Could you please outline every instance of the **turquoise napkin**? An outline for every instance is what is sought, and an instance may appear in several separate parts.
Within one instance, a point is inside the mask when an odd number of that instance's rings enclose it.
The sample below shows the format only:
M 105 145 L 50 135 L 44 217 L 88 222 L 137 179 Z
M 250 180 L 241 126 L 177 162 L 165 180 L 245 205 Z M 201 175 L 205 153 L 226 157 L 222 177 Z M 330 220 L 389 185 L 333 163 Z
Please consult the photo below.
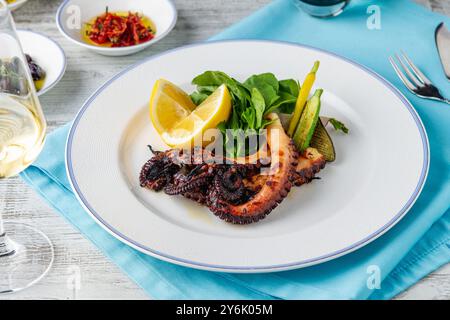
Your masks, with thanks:
M 442 90 L 445 95 L 450 96 L 450 87 L 442 71 L 434 43 L 434 29 L 439 22 L 444 21 L 450 26 L 450 19 L 431 12 L 407 0 L 387 0 L 376 3 L 381 17 L 381 29 L 367 29 L 368 7 L 375 2 L 354 0 L 349 8 L 340 16 L 330 19 L 315 19 L 298 10 L 290 0 L 280 0 L 272 3 L 213 39 L 247 38 L 274 39 L 301 43 L 329 50 L 355 60 L 379 72 L 407 95 L 422 118 L 429 136 L 431 151 L 431 164 L 428 179 L 421 195 L 412 209 L 396 226 L 377 240 L 357 251 L 335 260 L 315 266 L 292 271 L 264 274 L 231 274 L 200 271 L 167 263 L 140 253 L 112 237 L 93 221 L 78 203 L 68 183 L 64 163 L 64 148 L 69 126 L 62 127 L 49 135 L 45 148 L 37 161 L 22 174 L 22 178 L 138 284 L 153 298 L 166 299 L 389 299 L 404 290 L 435 269 L 450 261 L 450 106 L 441 103 L 419 99 L 409 93 L 399 81 L 389 65 L 387 56 L 404 49 Z M 382 284 L 377 285 L 378 278 Z

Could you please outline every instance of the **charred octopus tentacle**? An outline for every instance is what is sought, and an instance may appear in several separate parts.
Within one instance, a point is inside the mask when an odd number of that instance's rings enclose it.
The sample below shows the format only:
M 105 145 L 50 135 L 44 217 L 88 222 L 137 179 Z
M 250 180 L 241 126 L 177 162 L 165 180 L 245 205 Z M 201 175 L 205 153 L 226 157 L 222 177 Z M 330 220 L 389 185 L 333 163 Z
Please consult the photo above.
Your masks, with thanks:
M 164 190 L 166 194 L 173 195 L 182 194 L 193 190 L 201 187 L 207 184 L 211 181 L 215 174 L 215 166 L 211 165 L 204 164 L 196 166 L 190 173 L 186 174 L 179 172 L 174 175 L 173 181 L 165 186 Z
M 155 191 L 159 191 L 163 189 L 169 181 L 173 180 L 173 175 L 179 170 L 179 166 L 174 163 L 171 158 L 170 155 L 172 151 L 170 150 L 163 152 L 154 152 L 154 157 L 147 161 L 141 170 L 139 178 L 141 187 L 145 187 L 151 189 Z
M 220 173 L 216 175 L 214 180 L 211 192 L 219 194 L 222 199 L 231 203 L 238 203 L 246 193 L 245 185 L 244 184 L 242 175 L 236 167 L 230 167 L 223 171 L 221 170 L 217 172 Z
M 205 205 L 207 201 L 208 191 L 207 192 L 207 187 L 200 187 L 202 188 L 197 188 L 193 190 L 186 192 L 182 194 L 183 196 L 202 205 Z
M 297 186 L 307 183 L 311 182 L 315 177 L 318 172 L 325 167 L 326 161 L 323 155 L 319 153 L 316 149 L 312 148 L 307 148 L 302 154 L 298 162 L 294 176 L 293 183 Z
M 288 194 L 292 186 L 291 181 L 293 181 L 298 155 L 294 145 L 289 137 L 285 134 L 280 121 L 276 114 L 270 114 L 269 119 L 274 121 L 267 127 L 268 135 L 268 139 L 271 155 L 271 163 L 270 170 L 264 184 L 256 194 L 247 201 L 236 205 L 225 199 L 220 192 L 214 189 L 210 192 L 208 206 L 215 215 L 226 221 L 237 224 L 246 224 L 258 221 L 262 219 L 274 209 Z
M 196 149 L 187 151 L 180 149 L 172 149 L 165 151 L 156 151 L 149 145 L 150 151 L 155 155 L 142 167 L 139 178 L 141 187 L 145 187 L 155 191 L 159 191 L 166 187 L 170 194 L 178 194 L 192 189 L 201 185 L 206 177 L 212 176 L 213 172 L 211 157 L 209 153 Z M 173 181 L 177 181 L 178 186 L 173 186 Z M 182 176 L 186 171 L 190 172 Z M 179 188 L 179 190 L 174 189 Z

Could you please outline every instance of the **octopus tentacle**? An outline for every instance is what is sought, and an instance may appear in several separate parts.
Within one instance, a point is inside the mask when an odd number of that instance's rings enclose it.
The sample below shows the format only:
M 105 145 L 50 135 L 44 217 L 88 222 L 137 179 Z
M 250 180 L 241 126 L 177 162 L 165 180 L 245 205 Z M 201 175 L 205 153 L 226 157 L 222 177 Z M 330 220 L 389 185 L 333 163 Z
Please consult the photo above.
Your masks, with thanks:
M 214 175 L 214 172 L 211 167 L 208 167 L 207 171 L 199 175 L 192 178 L 186 178 L 186 181 L 183 182 L 175 181 L 173 183 L 167 184 L 164 188 L 164 192 L 170 195 L 173 195 L 185 193 L 202 186 L 207 184 L 211 179 Z
M 319 171 L 325 167 L 326 161 L 323 155 L 318 152 L 316 148 L 309 147 L 302 153 L 297 164 L 294 176 L 293 183 L 297 186 L 307 183 L 311 182 Z
M 234 203 L 238 202 L 244 195 L 246 191 L 243 182 L 242 176 L 235 167 L 231 167 L 226 170 L 215 176 L 214 181 L 212 187 L 217 194 L 220 194 L 221 198 L 229 202 Z
M 179 166 L 173 163 L 168 156 L 169 152 L 157 152 L 154 157 L 147 161 L 141 170 L 139 177 L 141 187 L 144 187 L 157 191 L 161 191 L 172 178 L 173 174 L 179 170 Z
M 280 121 L 276 114 L 270 114 L 269 119 L 274 121 L 268 127 L 268 139 L 271 155 L 271 171 L 261 190 L 248 201 L 239 205 L 235 205 L 225 200 L 214 188 L 210 194 L 210 199 L 208 202 L 208 206 L 215 215 L 226 221 L 237 224 L 245 224 L 257 221 L 264 218 L 268 214 L 287 196 L 292 186 L 291 182 L 294 178 L 295 169 L 298 155 L 295 147 L 289 137 L 285 134 Z M 273 139 L 274 134 L 278 134 L 278 139 Z
M 192 150 L 176 149 L 172 149 L 165 151 L 154 151 L 150 145 L 149 148 L 154 155 L 142 168 L 139 177 L 141 187 L 145 187 L 152 190 L 159 191 L 166 188 L 168 194 L 178 194 L 192 189 L 204 183 L 206 178 L 212 176 L 213 171 L 206 162 L 211 160 L 211 154 L 198 149 Z M 188 181 L 179 180 L 174 184 L 174 180 L 181 170 L 187 166 L 197 165 L 193 170 Z
M 193 190 L 188 191 L 181 194 L 182 195 L 188 199 L 189 199 L 198 203 L 202 205 L 206 204 L 207 200 L 207 187 L 203 186 L 203 187 L 193 189 Z

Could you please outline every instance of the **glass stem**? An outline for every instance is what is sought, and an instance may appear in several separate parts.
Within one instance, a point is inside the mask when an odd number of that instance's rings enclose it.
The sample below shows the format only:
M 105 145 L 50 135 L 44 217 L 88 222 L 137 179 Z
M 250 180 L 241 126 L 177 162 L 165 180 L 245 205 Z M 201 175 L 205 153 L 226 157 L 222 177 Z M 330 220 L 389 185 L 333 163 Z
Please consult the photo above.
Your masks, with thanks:
M 0 211 L 0 236 L 1 236 L 5 233 L 4 230 L 3 221 L 2 216 Z
M 5 231 L 1 211 L 0 214 L 0 260 L 2 256 L 10 255 L 14 253 L 15 251 L 15 247 L 13 243 L 7 236 Z

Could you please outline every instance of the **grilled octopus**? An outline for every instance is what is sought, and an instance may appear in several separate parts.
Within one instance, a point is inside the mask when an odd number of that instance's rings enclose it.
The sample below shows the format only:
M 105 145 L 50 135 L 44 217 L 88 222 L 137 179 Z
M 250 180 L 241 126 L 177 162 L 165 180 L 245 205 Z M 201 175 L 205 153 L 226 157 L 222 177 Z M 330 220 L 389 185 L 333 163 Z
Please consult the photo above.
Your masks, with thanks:
M 259 177 L 258 188 L 253 196 L 248 201 L 236 204 L 229 201 L 221 196 L 220 188 L 213 188 L 210 195 L 208 207 L 215 215 L 228 222 L 245 224 L 255 222 L 261 220 L 274 209 L 288 194 L 292 186 L 298 155 L 294 145 L 291 140 L 285 133 L 278 118 L 275 114 L 271 114 L 269 119 L 274 121 L 267 127 L 268 137 L 268 145 L 270 149 L 271 159 L 270 167 L 264 177 Z
M 308 148 L 300 156 L 290 137 L 286 135 L 276 114 L 269 114 L 269 119 L 273 121 L 267 128 L 270 157 L 270 162 L 266 164 L 247 158 L 235 159 L 222 163 L 215 161 L 212 154 L 201 148 L 197 148 L 189 151 L 177 149 L 172 149 L 162 152 L 153 152 L 154 156 L 143 167 L 140 174 L 140 182 L 141 186 L 157 191 L 163 190 L 170 195 L 182 195 L 207 207 L 218 217 L 228 222 L 236 224 L 247 224 L 258 221 L 266 217 L 287 196 L 293 185 L 298 186 L 311 181 L 314 177 L 325 165 L 324 157 L 314 148 Z

